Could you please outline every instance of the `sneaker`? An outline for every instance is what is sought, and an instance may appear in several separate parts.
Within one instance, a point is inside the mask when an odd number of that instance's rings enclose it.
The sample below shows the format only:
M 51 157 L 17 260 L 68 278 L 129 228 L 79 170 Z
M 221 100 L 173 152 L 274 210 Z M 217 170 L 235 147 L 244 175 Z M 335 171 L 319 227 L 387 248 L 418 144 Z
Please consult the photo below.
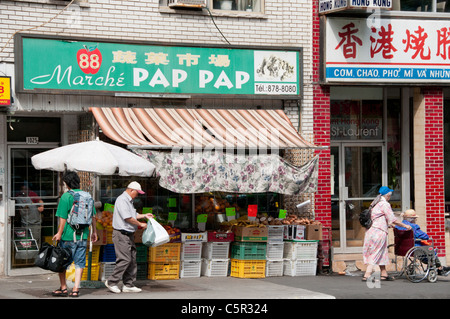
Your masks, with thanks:
M 122 290 L 124 293 L 127 292 L 134 293 L 138 293 L 142 291 L 142 289 L 134 286 L 130 287 L 126 286 L 124 286 Z
M 111 292 L 116 293 L 121 293 L 121 292 L 120 288 L 116 285 L 109 285 L 107 280 L 106 282 L 105 280 L 105 285 Z
M 442 271 L 442 275 L 444 276 L 448 276 L 450 273 L 450 267 L 443 267 Z

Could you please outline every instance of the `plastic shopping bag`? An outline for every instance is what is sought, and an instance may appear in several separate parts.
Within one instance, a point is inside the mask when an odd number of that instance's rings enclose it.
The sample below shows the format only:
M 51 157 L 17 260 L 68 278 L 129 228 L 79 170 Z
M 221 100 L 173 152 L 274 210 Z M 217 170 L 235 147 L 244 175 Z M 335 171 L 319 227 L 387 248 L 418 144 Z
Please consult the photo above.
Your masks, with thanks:
M 170 238 L 168 233 L 167 232 L 154 218 L 150 218 L 147 223 L 147 227 L 144 232 L 142 238 L 142 242 L 147 246 L 155 247 L 166 243 L 169 242 Z

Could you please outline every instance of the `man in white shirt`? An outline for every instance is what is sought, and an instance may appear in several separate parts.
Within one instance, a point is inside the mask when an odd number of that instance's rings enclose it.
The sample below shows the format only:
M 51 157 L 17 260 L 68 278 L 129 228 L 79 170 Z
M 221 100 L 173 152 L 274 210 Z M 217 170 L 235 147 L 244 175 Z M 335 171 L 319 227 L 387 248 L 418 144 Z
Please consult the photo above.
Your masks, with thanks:
M 113 231 L 112 238 L 114 245 L 116 257 L 116 263 L 114 271 L 105 283 L 106 287 L 112 292 L 116 293 L 125 292 L 139 292 L 142 290 L 134 285 L 136 278 L 137 269 L 136 256 L 136 246 L 134 240 L 134 234 L 138 227 L 145 229 L 148 225 L 139 221 L 140 219 L 153 217 L 153 214 L 138 214 L 133 205 L 133 200 L 140 194 L 146 194 L 142 191 L 140 183 L 133 182 L 128 185 L 126 190 L 116 199 L 114 207 L 113 218 Z M 121 279 L 123 283 L 122 291 L 118 286 Z

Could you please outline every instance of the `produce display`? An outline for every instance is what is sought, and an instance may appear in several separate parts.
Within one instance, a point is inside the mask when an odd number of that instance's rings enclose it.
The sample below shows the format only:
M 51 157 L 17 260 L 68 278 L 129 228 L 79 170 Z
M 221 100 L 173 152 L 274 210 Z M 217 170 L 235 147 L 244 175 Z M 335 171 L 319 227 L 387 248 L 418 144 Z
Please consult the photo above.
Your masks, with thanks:
M 112 226 L 113 213 L 109 211 L 104 211 L 98 216 L 97 217 L 97 228 L 101 229 L 110 226 Z M 99 227 L 100 226 L 102 227 Z
M 199 214 L 200 213 L 207 213 L 211 212 L 216 213 L 225 213 L 225 209 L 231 207 L 235 207 L 237 213 L 241 211 L 241 207 L 236 203 L 230 204 L 226 199 L 215 197 L 204 196 L 200 196 L 196 198 L 195 213 Z
M 290 215 L 283 219 L 279 218 L 269 217 L 258 215 L 254 221 L 248 220 L 248 216 L 246 215 L 234 220 L 229 221 L 225 221 L 221 223 L 221 227 L 224 229 L 231 226 L 235 225 L 242 226 L 257 225 L 255 226 L 264 225 L 321 225 L 321 222 L 312 220 L 304 217 L 300 217 L 291 213 Z

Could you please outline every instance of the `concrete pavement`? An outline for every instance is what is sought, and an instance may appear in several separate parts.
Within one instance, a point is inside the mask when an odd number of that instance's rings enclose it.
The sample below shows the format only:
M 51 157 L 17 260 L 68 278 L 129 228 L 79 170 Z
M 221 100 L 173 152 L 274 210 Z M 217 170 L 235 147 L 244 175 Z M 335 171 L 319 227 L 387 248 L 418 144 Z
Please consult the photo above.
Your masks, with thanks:
M 245 279 L 230 277 L 210 277 L 184 278 L 176 280 L 140 280 L 135 284 L 142 289 L 141 293 L 127 293 L 115 294 L 104 288 L 82 288 L 79 299 L 190 299 L 238 299 L 242 300 L 251 299 L 267 300 L 280 299 L 331 299 L 380 298 L 399 299 L 406 298 L 429 299 L 450 299 L 450 277 L 438 277 L 437 283 L 430 283 L 426 281 L 419 283 L 412 283 L 403 277 L 391 282 L 381 282 L 371 285 L 361 281 L 361 273 L 355 273 L 350 276 L 331 275 L 298 277 L 269 277 L 262 279 Z M 51 291 L 59 287 L 59 281 L 57 275 L 49 272 L 36 275 L 30 275 L 12 276 L 0 278 L 0 299 L 56 299 L 51 296 Z

